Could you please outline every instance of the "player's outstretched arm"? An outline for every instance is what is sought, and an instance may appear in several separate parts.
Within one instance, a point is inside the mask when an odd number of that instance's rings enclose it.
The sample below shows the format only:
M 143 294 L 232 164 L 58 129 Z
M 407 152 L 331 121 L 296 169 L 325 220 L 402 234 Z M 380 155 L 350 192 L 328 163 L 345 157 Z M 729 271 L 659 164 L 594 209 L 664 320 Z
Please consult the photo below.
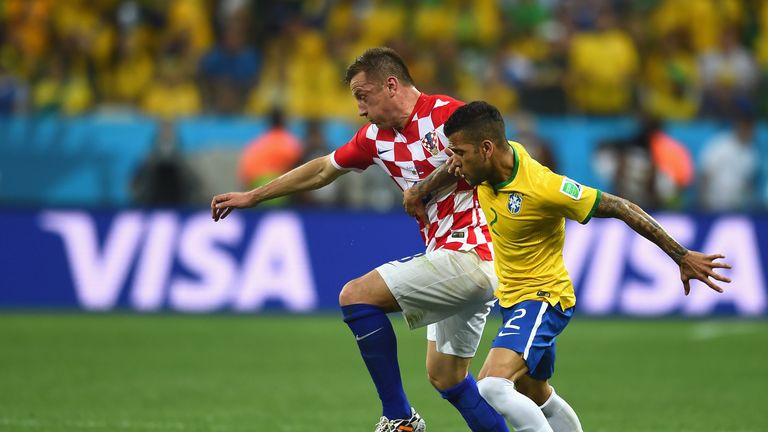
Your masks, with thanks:
M 327 155 L 312 160 L 288 172 L 266 184 L 247 192 L 230 192 L 214 196 L 211 203 L 212 219 L 217 221 L 226 217 L 236 208 L 246 208 L 253 207 L 266 200 L 305 191 L 318 189 L 332 182 L 337 178 L 347 172 L 336 168 L 331 161 L 331 156 Z
M 658 222 L 637 205 L 625 199 L 604 192 L 594 216 L 604 218 L 616 218 L 622 220 L 635 231 L 654 243 L 658 246 L 680 266 L 681 277 L 686 295 L 690 293 L 690 280 L 695 279 L 701 281 L 717 292 L 723 292 L 722 288 L 713 282 L 712 279 L 730 284 L 730 279 L 715 272 L 715 268 L 732 268 L 729 264 L 715 261 L 725 257 L 720 254 L 706 255 L 697 251 L 690 251 L 681 245 L 668 234 Z
M 418 219 L 428 228 L 430 224 L 426 213 L 425 202 L 432 193 L 457 181 L 456 177 L 448 171 L 448 164 L 444 164 L 437 168 L 425 178 L 410 188 L 404 191 L 403 196 L 403 205 L 407 214 Z

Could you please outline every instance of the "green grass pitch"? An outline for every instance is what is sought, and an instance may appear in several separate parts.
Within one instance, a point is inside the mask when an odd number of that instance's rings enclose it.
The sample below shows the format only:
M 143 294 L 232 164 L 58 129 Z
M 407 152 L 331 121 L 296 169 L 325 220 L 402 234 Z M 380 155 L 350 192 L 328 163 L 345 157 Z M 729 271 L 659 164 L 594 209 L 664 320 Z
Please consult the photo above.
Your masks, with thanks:
M 87 314 L 5 314 L 0 315 L 0 431 L 203 431 L 224 432 L 255 431 L 302 431 L 371 432 L 380 414 L 379 403 L 347 327 L 335 316 L 211 316 Z M 577 316 L 558 341 L 558 365 L 552 384 L 577 409 L 586 431 L 768 431 L 768 321 L 710 320 L 705 321 L 585 319 Z M 411 402 L 425 418 L 430 432 L 467 431 L 458 413 L 429 386 L 424 373 L 425 330 L 408 331 L 398 317 L 395 322 L 405 386 Z M 493 316 L 472 371 L 478 371 L 500 318 Z

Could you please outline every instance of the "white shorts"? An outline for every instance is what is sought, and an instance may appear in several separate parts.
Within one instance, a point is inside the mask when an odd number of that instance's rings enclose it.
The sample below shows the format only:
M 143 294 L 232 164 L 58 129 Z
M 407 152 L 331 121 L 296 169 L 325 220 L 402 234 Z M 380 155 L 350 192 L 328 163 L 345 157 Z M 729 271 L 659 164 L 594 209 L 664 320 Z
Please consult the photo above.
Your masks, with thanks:
M 438 352 L 467 358 L 473 357 L 479 344 L 487 317 L 495 301 L 494 296 L 497 280 L 492 261 L 484 261 L 473 251 L 464 252 L 440 249 L 426 254 L 421 254 L 386 263 L 376 268 L 400 306 L 410 329 L 427 326 L 427 339 L 436 342 Z

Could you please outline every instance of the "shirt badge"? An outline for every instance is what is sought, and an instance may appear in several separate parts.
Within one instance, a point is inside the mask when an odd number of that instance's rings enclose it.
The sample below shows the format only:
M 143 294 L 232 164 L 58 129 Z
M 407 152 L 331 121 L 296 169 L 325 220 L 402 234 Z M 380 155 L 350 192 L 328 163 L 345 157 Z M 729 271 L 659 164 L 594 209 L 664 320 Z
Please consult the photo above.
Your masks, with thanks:
M 583 190 L 582 185 L 575 181 L 569 178 L 564 177 L 560 188 L 560 192 L 574 200 L 578 200 L 581 198 Z
M 427 133 L 424 137 L 421 142 L 424 148 L 429 151 L 432 156 L 437 156 L 439 152 L 439 141 L 437 136 L 437 132 L 434 130 Z
M 523 198 L 521 194 L 517 192 L 512 192 L 509 196 L 508 204 L 507 206 L 509 211 L 514 215 L 518 214 L 520 212 Z

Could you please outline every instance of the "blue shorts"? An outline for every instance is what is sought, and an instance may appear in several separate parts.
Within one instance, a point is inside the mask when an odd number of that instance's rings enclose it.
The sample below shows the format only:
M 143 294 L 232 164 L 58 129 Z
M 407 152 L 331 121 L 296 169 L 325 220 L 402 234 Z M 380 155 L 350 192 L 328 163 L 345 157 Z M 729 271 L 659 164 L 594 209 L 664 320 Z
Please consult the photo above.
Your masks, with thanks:
M 555 308 L 546 302 L 535 300 L 526 300 L 508 308 L 501 307 L 503 323 L 492 343 L 492 348 L 506 348 L 521 354 L 528 368 L 528 375 L 539 380 L 547 380 L 554 374 L 556 336 L 562 332 L 570 320 L 573 313 L 573 307 L 563 311 L 559 303 Z

